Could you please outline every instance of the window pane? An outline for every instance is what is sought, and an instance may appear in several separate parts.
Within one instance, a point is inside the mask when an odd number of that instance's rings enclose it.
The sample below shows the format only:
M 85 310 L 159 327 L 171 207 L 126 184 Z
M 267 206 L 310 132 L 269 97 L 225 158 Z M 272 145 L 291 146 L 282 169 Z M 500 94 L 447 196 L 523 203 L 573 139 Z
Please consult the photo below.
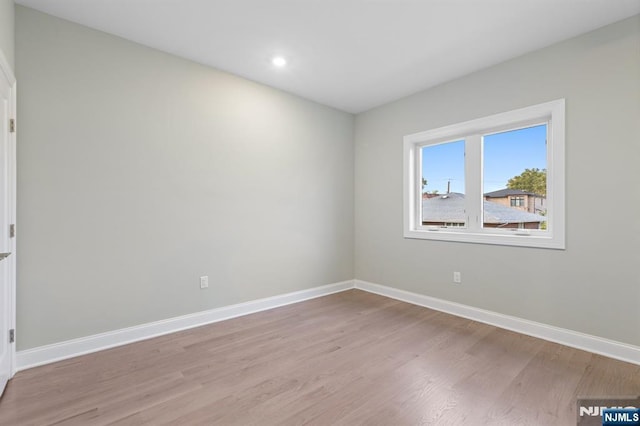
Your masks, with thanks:
M 466 225 L 465 204 L 464 195 L 465 191 L 464 158 L 465 142 L 462 140 L 426 146 L 421 148 L 422 168 L 422 224 L 426 226 L 451 227 L 462 227 Z
M 487 135 L 483 136 L 483 191 L 484 195 L 483 216 L 483 228 L 541 229 L 547 229 L 547 204 L 546 200 L 547 188 L 546 172 L 547 168 L 547 124 Z

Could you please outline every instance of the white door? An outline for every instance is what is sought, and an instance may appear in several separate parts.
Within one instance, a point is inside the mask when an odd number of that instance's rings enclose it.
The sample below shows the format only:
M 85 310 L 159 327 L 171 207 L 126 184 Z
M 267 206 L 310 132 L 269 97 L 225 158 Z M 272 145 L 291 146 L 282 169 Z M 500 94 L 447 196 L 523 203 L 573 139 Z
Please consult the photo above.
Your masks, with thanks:
M 15 242 L 13 238 L 13 232 L 10 228 L 15 216 L 15 126 L 10 120 L 14 119 L 15 114 L 15 79 L 1 51 L 0 53 L 0 396 L 4 390 L 7 382 L 13 375 L 14 350 L 13 333 L 15 318 L 15 299 L 14 295 L 15 285 Z

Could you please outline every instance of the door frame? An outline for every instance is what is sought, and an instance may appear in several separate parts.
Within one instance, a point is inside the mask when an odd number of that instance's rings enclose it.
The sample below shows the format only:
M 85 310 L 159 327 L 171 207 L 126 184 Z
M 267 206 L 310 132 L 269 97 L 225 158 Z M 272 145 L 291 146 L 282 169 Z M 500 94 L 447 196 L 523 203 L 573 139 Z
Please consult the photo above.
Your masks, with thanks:
M 14 224 L 14 231 L 17 227 L 16 216 L 17 175 L 16 152 L 16 146 L 17 124 L 15 125 L 14 132 L 10 132 L 8 141 L 7 152 L 7 204 L 8 224 Z M 7 277 L 9 289 L 9 329 L 16 329 L 16 254 L 16 234 L 13 238 L 9 237 L 9 250 L 12 254 L 4 260 L 7 264 Z M 9 84 L 10 89 L 9 102 L 9 115 L 16 123 L 17 109 L 16 96 L 17 84 L 16 79 L 10 66 L 2 50 L 0 50 L 0 78 L 5 79 Z M 10 369 L 9 378 L 14 377 L 16 370 L 16 342 L 9 344 Z

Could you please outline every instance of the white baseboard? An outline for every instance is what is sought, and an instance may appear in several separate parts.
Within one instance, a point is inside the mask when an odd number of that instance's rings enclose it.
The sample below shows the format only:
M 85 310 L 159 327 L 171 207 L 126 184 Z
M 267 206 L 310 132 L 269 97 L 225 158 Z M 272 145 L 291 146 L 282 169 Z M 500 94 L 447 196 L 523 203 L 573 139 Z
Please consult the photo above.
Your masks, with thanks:
M 354 280 L 355 288 L 359 289 L 416 305 L 425 307 L 488 324 L 527 335 L 624 361 L 640 365 L 640 347 L 574 331 L 544 324 L 448 301 L 360 280 Z
M 18 371 L 94 352 L 212 323 L 336 293 L 354 288 L 473 320 L 605 356 L 640 365 L 640 347 L 635 346 L 586 334 L 452 302 L 360 280 L 350 280 L 215 309 L 154 322 L 30 349 L 16 352 L 16 366 Z
M 18 371 L 78 356 L 159 336 L 216 322 L 266 310 L 351 289 L 353 288 L 353 280 L 341 282 L 238 304 L 228 306 L 131 327 L 80 338 L 16 352 L 16 366 Z

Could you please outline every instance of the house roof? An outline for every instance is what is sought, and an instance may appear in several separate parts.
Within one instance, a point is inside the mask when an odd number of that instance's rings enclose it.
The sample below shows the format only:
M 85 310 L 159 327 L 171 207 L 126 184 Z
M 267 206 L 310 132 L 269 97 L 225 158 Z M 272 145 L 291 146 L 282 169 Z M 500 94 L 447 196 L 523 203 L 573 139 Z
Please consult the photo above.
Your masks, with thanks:
M 541 195 L 517 189 L 511 189 L 507 188 L 483 194 L 487 197 L 494 198 L 501 198 L 509 196 L 518 195 L 523 195 L 536 196 L 541 197 Z
M 422 200 L 422 217 L 423 222 L 447 222 L 458 223 L 466 221 L 464 206 L 465 195 L 460 193 L 449 193 L 436 197 Z M 483 201 L 484 213 L 484 222 L 493 224 L 516 223 L 542 222 L 547 220 L 546 217 L 496 203 L 488 201 Z

